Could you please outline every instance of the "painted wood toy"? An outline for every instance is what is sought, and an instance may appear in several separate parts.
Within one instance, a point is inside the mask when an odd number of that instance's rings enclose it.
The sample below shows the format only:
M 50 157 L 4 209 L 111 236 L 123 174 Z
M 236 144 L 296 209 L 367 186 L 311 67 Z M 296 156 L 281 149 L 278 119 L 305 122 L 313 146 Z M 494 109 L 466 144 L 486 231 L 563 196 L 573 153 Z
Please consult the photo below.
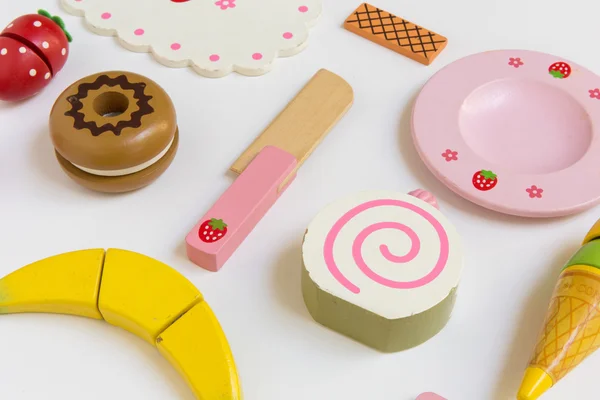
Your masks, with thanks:
M 67 61 L 69 50 L 69 43 L 72 39 L 60 17 L 54 16 L 43 10 L 39 10 L 37 14 L 24 15 L 11 22 L 0 34 L 0 100 L 9 101 L 19 101 L 33 96 L 41 91 L 63 67 Z
M 416 99 L 412 115 L 412 134 L 416 149 L 425 164 L 437 178 L 450 189 L 466 199 L 481 206 L 503 213 L 527 217 L 558 217 L 580 212 L 600 203 L 600 180 L 590 179 L 582 186 L 580 177 L 595 173 L 600 153 L 600 77 L 584 67 L 554 55 L 524 50 L 502 50 L 482 52 L 460 59 L 442 69 L 428 81 Z
M 448 41 L 445 37 L 426 29 L 367 3 L 363 3 L 347 18 L 344 24 L 344 28 L 360 36 L 425 65 L 430 65 L 446 46 Z
M 388 191 L 373 191 L 361 192 L 332 203 L 319 213 L 306 230 L 303 246 L 302 292 L 307 309 L 317 322 L 336 331 L 383 352 L 395 352 L 414 347 L 430 339 L 442 329 L 450 318 L 463 265 L 463 252 L 461 239 L 454 227 L 436 207 L 431 194 L 420 190 L 407 195 Z
M 231 170 L 240 175 L 230 187 L 195 226 L 186 237 L 187 256 L 194 263 L 210 271 L 218 271 L 275 202 L 295 177 L 297 170 L 338 121 L 349 109 L 353 101 L 353 92 L 348 83 L 338 76 L 326 70 L 320 70 L 302 90 L 267 128 L 233 164 Z
M 0 314 L 25 313 L 50 313 L 67 314 L 102 320 L 131 332 L 152 345 L 182 374 L 199 400 L 240 400 L 241 396 L 239 381 L 233 357 L 226 338 L 217 319 L 199 291 L 187 279 L 165 264 L 141 254 L 119 249 L 92 249 L 67 253 L 48 258 L 26 266 L 0 279 Z
M 590 230 L 583 241 L 582 246 L 566 264 L 560 274 L 547 312 L 545 321 L 529 364 L 526 370 L 518 395 L 518 400 L 535 400 L 563 378 L 600 347 L 600 321 L 598 317 L 600 310 L 600 219 Z
M 431 392 L 426 392 L 428 393 L 422 393 L 422 394 L 418 396 L 416 400 L 448 400 L 436 394 Z
M 67 175 L 79 184 L 90 189 L 102 192 L 125 192 L 141 188 L 153 182 L 168 168 L 176 154 L 179 138 L 175 109 L 167 93 L 157 84 L 148 78 L 131 72 L 112 71 L 91 75 L 76 82 L 66 89 L 57 99 L 50 114 L 50 133 L 58 162 Z
M 316 24 L 321 12 L 321 0 L 288 0 L 284 1 L 262 0 L 211 0 L 207 1 L 193 0 L 62 0 L 63 7 L 72 14 L 84 17 L 90 30 L 100 35 L 117 36 L 122 46 L 134 52 L 151 52 L 155 59 L 168 67 L 191 67 L 198 73 L 207 77 L 222 77 L 234 71 L 246 75 L 260 75 L 269 71 L 277 57 L 291 56 L 305 48 L 308 42 L 309 28 Z

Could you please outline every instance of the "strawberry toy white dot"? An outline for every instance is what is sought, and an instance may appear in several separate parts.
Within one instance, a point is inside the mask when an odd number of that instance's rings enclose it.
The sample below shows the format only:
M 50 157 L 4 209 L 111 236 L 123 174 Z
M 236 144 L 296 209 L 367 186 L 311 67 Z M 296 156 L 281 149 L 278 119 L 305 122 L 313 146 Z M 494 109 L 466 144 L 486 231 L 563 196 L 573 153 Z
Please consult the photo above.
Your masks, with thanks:
M 40 92 L 63 67 L 67 59 L 66 55 L 71 36 L 65 29 L 64 23 L 61 18 L 54 16 L 43 10 L 39 10 L 37 14 L 24 15 L 16 19 L 5 28 L 0 34 L 0 96 L 0 100 L 7 101 L 19 101 L 30 97 Z

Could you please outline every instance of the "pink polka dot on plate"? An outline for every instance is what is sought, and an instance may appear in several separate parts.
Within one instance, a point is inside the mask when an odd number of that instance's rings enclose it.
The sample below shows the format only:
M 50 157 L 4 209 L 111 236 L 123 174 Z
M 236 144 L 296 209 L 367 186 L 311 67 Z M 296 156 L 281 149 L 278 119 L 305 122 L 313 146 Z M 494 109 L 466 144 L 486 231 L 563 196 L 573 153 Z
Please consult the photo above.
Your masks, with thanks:
M 107 12 L 106 12 L 101 15 L 101 18 L 107 20 L 105 19 L 110 19 L 112 16 L 112 14 Z
M 179 50 L 181 47 L 182 46 L 178 43 L 174 43 L 170 46 L 172 50 Z
M 290 32 L 285 32 L 283 35 L 283 36 L 285 39 L 289 39 L 293 38 L 293 34 Z
M 209 58 L 210 61 L 215 62 L 220 60 L 220 56 L 216 54 L 212 54 Z
M 144 29 L 136 29 L 134 32 L 135 35 L 139 36 L 144 35 L 145 32 Z
M 308 11 L 308 7 L 306 6 L 301 6 L 297 9 L 301 12 L 304 13 Z
M 256 60 L 261 60 L 263 57 L 264 56 L 260 53 L 254 53 L 252 56 L 253 59 Z

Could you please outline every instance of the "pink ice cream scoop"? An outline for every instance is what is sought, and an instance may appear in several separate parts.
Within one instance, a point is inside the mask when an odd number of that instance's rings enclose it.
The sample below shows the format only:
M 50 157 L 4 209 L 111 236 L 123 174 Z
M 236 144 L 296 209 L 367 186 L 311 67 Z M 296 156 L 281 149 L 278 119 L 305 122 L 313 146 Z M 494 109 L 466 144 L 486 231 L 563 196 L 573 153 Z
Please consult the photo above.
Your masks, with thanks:
M 434 393 L 430 392 L 425 392 L 427 393 L 422 393 L 422 394 L 418 396 L 416 400 L 448 400 Z
M 429 192 L 422 189 L 417 189 L 408 193 L 408 194 L 418 198 L 428 203 L 434 207 L 438 209 L 439 209 L 436 198 Z M 426 400 L 428 399 L 423 399 Z

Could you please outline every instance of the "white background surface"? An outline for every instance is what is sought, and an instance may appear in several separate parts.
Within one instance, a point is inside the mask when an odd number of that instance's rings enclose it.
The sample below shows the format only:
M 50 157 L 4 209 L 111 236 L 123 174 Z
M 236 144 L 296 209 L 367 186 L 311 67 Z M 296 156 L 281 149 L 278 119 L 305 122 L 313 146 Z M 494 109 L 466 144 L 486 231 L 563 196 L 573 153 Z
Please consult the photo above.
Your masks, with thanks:
M 591 1 L 523 0 L 378 0 L 376 5 L 447 36 L 450 44 L 432 66 L 426 67 L 341 29 L 341 24 L 359 2 L 325 0 L 323 17 L 311 34 L 310 45 L 302 54 L 278 61 L 273 72 L 255 79 L 235 75 L 212 81 L 185 69 L 169 69 L 155 62 L 149 55 L 127 52 L 112 39 L 88 33 L 79 18 L 66 15 L 55 1 L 1 1 L 0 26 L 41 6 L 64 18 L 75 39 L 67 66 L 39 96 L 20 104 L 0 104 L 0 276 L 52 254 L 92 247 L 117 247 L 142 252 L 174 267 L 199 286 L 223 326 L 235 356 L 247 400 L 413 400 L 421 391 L 436 391 L 451 400 L 513 400 L 543 320 L 558 271 L 600 214 L 595 209 L 569 218 L 536 221 L 503 216 L 465 202 L 436 181 L 416 156 L 409 133 L 409 107 L 420 87 L 437 70 L 456 59 L 482 50 L 521 48 L 553 53 L 600 72 L 600 59 L 596 51 L 600 5 Z M 388 189 L 406 192 L 420 186 L 437 194 L 442 209 L 463 236 L 466 249 L 466 264 L 455 310 L 449 325 L 437 337 L 417 348 L 397 354 L 381 354 L 315 324 L 307 313 L 300 292 L 300 244 L 305 227 L 325 204 L 349 193 L 365 189 Z M 142 191 L 118 196 L 99 195 L 78 187 L 63 174 L 55 160 L 47 129 L 47 117 L 57 95 L 72 82 L 91 73 L 116 69 L 132 70 L 160 83 L 172 97 L 178 112 L 182 143 L 173 165 L 157 182 Z M 0 399 L 182 399 L 194 399 L 181 378 L 155 350 L 132 335 L 104 323 L 74 317 L 47 315 L 12 315 L 0 317 Z M 305 164 L 295 182 L 219 273 L 206 272 L 186 260 L 183 237 L 232 181 L 228 166 L 321 66 L 340 74 L 354 87 L 356 100 L 352 109 Z M 544 396 L 544 400 L 597 398 L 597 372 L 600 367 L 600 354 L 595 354 Z

